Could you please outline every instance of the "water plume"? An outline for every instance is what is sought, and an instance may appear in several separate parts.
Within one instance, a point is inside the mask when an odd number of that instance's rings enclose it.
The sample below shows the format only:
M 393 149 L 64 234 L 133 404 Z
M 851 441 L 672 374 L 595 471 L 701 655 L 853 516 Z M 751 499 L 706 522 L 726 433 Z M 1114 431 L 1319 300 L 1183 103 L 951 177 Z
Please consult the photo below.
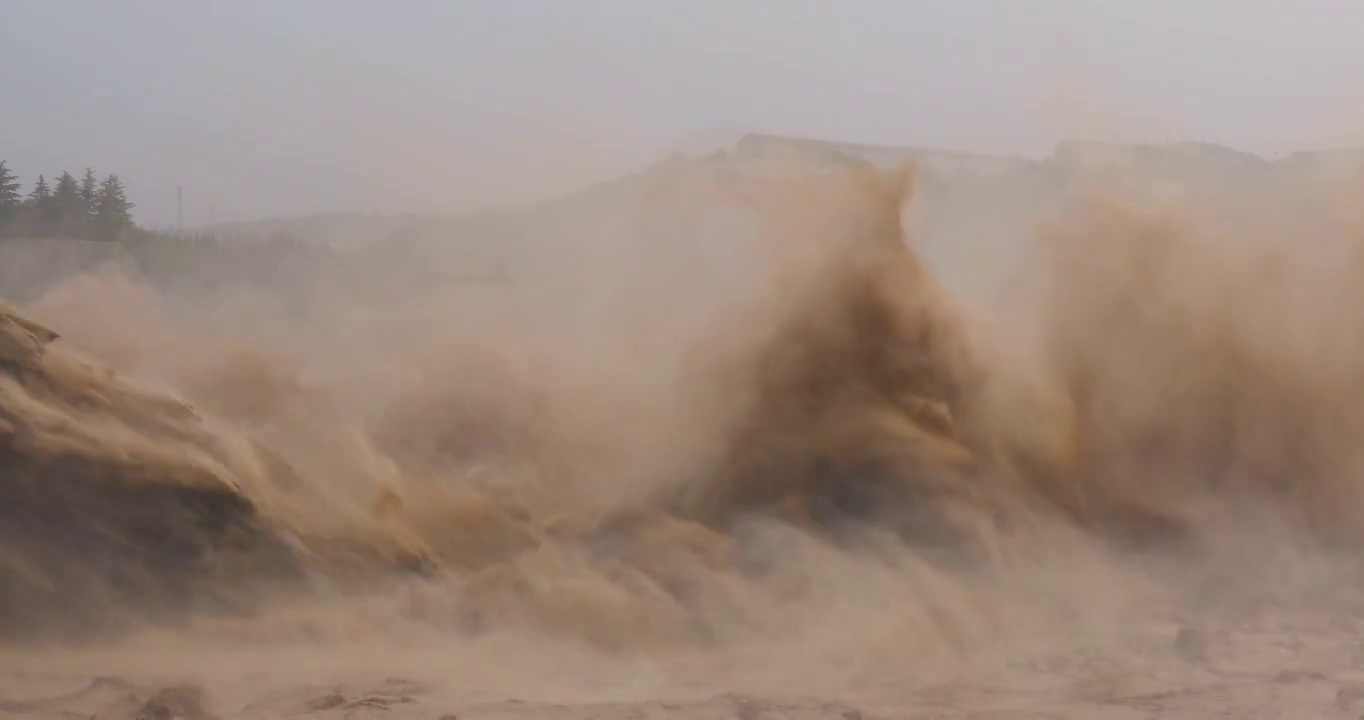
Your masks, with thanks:
M 0 430 L 8 565 L 0 627 L 87 639 L 94 628 L 163 628 L 173 619 L 181 636 L 226 643 L 427 642 L 456 637 L 461 647 L 577 648 L 596 657 L 666 657 L 674 674 L 758 652 L 780 653 L 791 676 L 847 687 L 880 687 L 903 662 L 925 675 L 1056 647 L 1098 646 L 1126 658 L 1115 627 L 1168 621 L 1247 589 L 1307 591 L 1349 566 L 1330 553 L 1358 536 L 1358 333 L 1340 298 L 1353 292 L 1357 264 L 1331 274 L 1262 237 L 1275 227 L 1114 193 L 1083 196 L 1040 230 L 1014 310 L 1030 319 L 1006 335 L 957 302 L 916 252 L 902 222 L 914 196 L 914 175 L 859 164 L 750 166 L 710 157 L 651 175 L 637 207 L 614 200 L 547 212 L 543 227 L 562 227 L 583 257 L 557 270 L 526 260 L 528 282 L 502 289 L 422 285 L 404 294 L 343 264 L 294 279 L 289 300 L 267 291 L 164 291 L 114 272 L 73 278 L 3 318 L 13 343 L 0 374 Z M 101 563 L 115 569 L 98 601 L 67 602 Z M 680 246 L 657 218 L 685 220 L 714 246 Z M 1252 574 L 1254 548 L 1272 546 L 1283 556 Z M 1190 201 L 1204 210 L 1234 202 L 1231 195 Z M 747 665 L 747 682 L 778 682 Z

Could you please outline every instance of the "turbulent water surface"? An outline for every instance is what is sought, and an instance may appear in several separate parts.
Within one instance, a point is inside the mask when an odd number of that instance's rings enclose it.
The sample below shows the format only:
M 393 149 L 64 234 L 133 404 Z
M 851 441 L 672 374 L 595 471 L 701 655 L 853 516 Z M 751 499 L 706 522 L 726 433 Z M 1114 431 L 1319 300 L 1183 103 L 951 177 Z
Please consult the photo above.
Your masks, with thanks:
M 282 283 L 171 289 L 117 264 L 64 278 L 0 311 L 0 630 L 5 636 L 0 712 L 20 717 L 534 716 L 1087 717 L 1357 717 L 1364 709 L 1358 547 L 1364 523 L 1358 432 L 1364 428 L 1357 222 L 1348 205 L 1287 199 L 1270 186 L 1202 189 L 1171 200 L 1109 187 L 1078 190 L 1027 235 L 998 306 L 963 300 L 924 257 L 972 257 L 904 232 L 914 176 L 855 164 L 748 166 L 710 158 L 645 176 L 629 201 L 588 200 L 541 223 L 527 247 L 562 261 L 527 263 L 517 283 L 397 282 L 363 263 L 297 269 Z

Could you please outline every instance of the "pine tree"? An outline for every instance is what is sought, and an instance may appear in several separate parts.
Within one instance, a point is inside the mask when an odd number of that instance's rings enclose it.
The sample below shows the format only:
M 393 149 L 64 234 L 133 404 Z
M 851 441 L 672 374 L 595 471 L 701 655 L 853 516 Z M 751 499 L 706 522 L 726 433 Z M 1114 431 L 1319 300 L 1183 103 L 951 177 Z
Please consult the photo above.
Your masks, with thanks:
M 87 217 L 83 204 L 78 183 L 69 172 L 63 172 L 58 179 L 52 196 L 51 205 L 54 228 L 53 233 L 60 236 L 68 235 L 80 236 L 87 221 Z
M 0 236 L 16 234 L 19 230 L 16 226 L 19 218 L 21 206 L 21 198 L 19 192 L 20 186 L 16 176 L 8 169 L 4 161 L 0 161 Z
M 69 209 L 77 209 L 81 200 L 79 187 L 74 177 L 64 171 L 57 181 L 52 197 L 54 205 L 65 211 Z
M 89 217 L 93 218 L 96 210 L 99 186 L 95 175 L 92 169 L 86 168 L 85 174 L 80 186 L 78 194 L 81 200 L 84 210 Z
M 6 166 L 6 161 L 0 161 L 0 208 L 7 212 L 11 212 L 20 205 L 21 199 L 19 192 L 20 186 L 17 178 Z
M 25 204 L 25 218 L 28 232 L 40 237 L 48 235 L 52 229 L 54 218 L 52 208 L 52 193 L 44 175 L 39 175 L 38 179 Z
M 97 237 L 104 240 L 118 240 L 124 232 L 133 227 L 130 210 L 135 206 L 127 200 L 123 185 L 116 174 L 111 174 L 101 183 L 95 199 L 95 222 Z
M 43 175 L 40 174 L 33 190 L 30 194 L 29 198 L 40 205 L 46 203 L 51 197 L 51 190 Z

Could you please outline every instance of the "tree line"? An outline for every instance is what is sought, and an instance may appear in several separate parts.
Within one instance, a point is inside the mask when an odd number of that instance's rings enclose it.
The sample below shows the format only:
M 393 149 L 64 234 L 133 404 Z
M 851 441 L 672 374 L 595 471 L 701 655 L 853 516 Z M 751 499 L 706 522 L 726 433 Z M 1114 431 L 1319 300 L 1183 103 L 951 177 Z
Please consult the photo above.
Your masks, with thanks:
M 52 182 L 40 174 L 29 192 L 24 193 L 18 178 L 0 159 L 0 237 L 56 237 L 111 241 L 123 240 L 128 234 L 139 231 L 130 214 L 134 204 L 128 201 L 125 189 L 117 173 L 98 179 L 93 170 L 87 168 L 79 181 L 68 172 L 63 172 Z

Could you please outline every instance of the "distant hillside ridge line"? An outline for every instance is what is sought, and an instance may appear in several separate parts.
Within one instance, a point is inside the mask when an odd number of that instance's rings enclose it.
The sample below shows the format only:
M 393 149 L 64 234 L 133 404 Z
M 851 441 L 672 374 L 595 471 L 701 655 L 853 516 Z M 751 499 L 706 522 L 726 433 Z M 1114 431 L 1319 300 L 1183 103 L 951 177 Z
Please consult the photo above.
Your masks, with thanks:
M 1267 172 L 1316 168 L 1364 173 L 1364 147 L 1299 151 L 1274 159 L 1211 142 L 1130 143 L 1080 139 L 1063 139 L 1047 155 L 995 154 L 926 146 L 864 143 L 764 133 L 749 133 L 731 142 L 663 158 L 637 172 L 597 182 L 577 192 L 484 211 L 440 214 L 401 212 L 331 212 L 212 224 L 191 230 L 234 239 L 268 239 L 274 236 L 332 234 L 337 227 L 372 240 L 426 233 L 445 234 L 444 224 L 451 222 L 478 224 L 554 210 L 594 195 L 633 185 L 645 177 L 663 173 L 678 162 L 725 157 L 740 161 L 775 156 L 830 162 L 864 161 L 884 167 L 908 163 L 921 169 L 927 175 L 948 179 L 1050 172 L 1062 174 L 1129 170 L 1175 177 L 1184 172 L 1227 174 Z
M 818 151 L 834 151 L 853 156 L 861 156 L 881 154 L 898 156 L 906 160 L 931 157 L 990 160 L 1008 160 L 1033 163 L 1064 161 L 1077 155 L 1088 153 L 1128 153 L 1193 154 L 1216 155 L 1226 159 L 1243 158 L 1266 166 L 1329 157 L 1348 159 L 1364 163 L 1364 147 L 1295 151 L 1277 159 L 1207 141 L 1182 141 L 1137 143 L 1070 138 L 1058 142 L 1049 155 L 1031 156 L 1024 153 L 988 153 L 919 145 L 898 145 L 844 141 L 779 134 L 749 133 L 734 143 L 733 147 L 738 150 L 800 149 Z

